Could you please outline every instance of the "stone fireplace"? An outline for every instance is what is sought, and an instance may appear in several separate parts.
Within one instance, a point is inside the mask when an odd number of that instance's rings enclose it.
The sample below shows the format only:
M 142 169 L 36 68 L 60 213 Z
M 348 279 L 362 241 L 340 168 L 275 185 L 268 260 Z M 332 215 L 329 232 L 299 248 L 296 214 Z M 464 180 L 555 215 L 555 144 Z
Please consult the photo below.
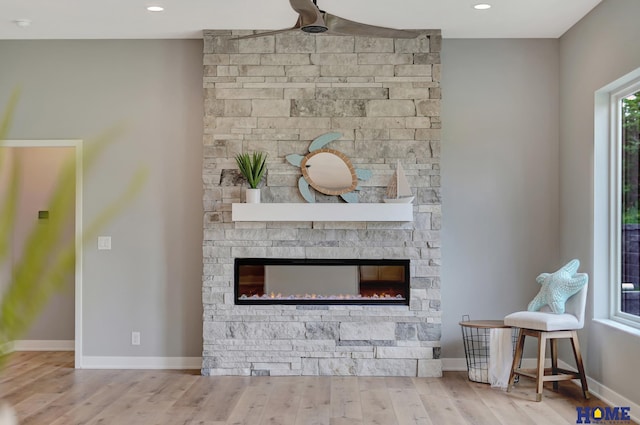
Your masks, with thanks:
M 204 187 L 203 358 L 202 373 L 206 375 L 297 375 L 440 376 L 440 226 L 441 218 L 439 158 L 440 150 L 440 31 L 426 29 L 420 37 L 408 40 L 307 34 L 294 32 L 241 40 L 231 40 L 232 35 L 244 35 L 245 31 L 204 31 L 204 83 L 205 121 L 203 179 Z M 414 195 L 413 221 L 326 221 L 322 220 L 232 221 L 232 204 L 244 201 L 244 183 L 237 171 L 234 156 L 240 152 L 265 151 L 268 155 L 268 172 L 262 188 L 262 203 L 305 203 L 297 188 L 300 170 L 285 161 L 285 155 L 306 152 L 312 139 L 331 131 L 343 135 L 330 146 L 350 158 L 355 167 L 371 170 L 373 176 L 360 184 L 359 203 L 380 203 L 397 161 L 402 163 Z M 408 303 L 386 304 L 312 302 L 244 305 L 236 302 L 234 271 L 237 258 L 321 260 L 409 260 Z M 341 203 L 339 198 L 315 193 L 317 203 Z

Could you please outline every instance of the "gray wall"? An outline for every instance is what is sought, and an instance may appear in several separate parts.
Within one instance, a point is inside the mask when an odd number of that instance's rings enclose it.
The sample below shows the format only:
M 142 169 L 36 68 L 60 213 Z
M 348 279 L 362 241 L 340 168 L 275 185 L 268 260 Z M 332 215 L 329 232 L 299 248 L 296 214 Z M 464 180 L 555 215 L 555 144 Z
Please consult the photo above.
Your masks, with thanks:
M 484 40 L 444 39 L 442 53 L 442 115 L 443 127 L 442 150 L 442 186 L 443 208 L 442 247 L 442 305 L 443 317 L 442 342 L 443 358 L 464 358 L 459 322 L 466 313 L 473 319 L 500 319 L 510 312 L 524 309 L 540 288 L 534 278 L 543 271 L 553 271 L 569 259 L 560 256 L 559 241 L 558 135 L 559 131 L 559 44 L 557 40 Z
M 0 99 L 7 99 L 13 87 L 20 86 L 23 92 L 9 139 L 88 139 L 99 135 L 111 126 L 124 123 L 127 130 L 104 153 L 84 177 L 84 224 L 88 223 L 127 186 L 129 179 L 137 169 L 147 168 L 149 176 L 145 186 L 134 202 L 100 233 L 113 237 L 111 251 L 97 251 L 96 241 L 89 242 L 84 250 L 83 295 L 83 355 L 115 356 L 200 356 L 202 349 L 201 277 L 202 271 L 202 185 L 201 181 L 202 139 L 202 40 L 158 41 L 122 41 L 0 41 Z M 131 330 L 141 331 L 141 346 L 130 346 Z
M 640 50 L 637 43 L 640 38 L 640 28 L 637 24 L 637 18 L 640 14 L 640 3 L 636 0 L 605 0 L 562 37 L 560 43 L 561 67 L 561 111 L 560 175 L 562 207 L 561 212 L 561 254 L 583 259 L 583 270 L 593 276 L 593 195 L 594 121 L 594 92 L 611 82 L 640 67 Z M 633 367 L 640 352 L 640 338 L 601 323 L 588 321 L 585 331 L 580 336 L 582 345 L 586 347 L 586 368 L 587 374 L 614 391 L 624 395 L 636 403 L 640 403 L 638 384 L 640 380 L 640 369 Z M 590 302 L 606 302 L 606 297 L 594 296 L 594 291 L 606 294 L 610 282 L 603 280 L 590 282 Z M 590 307 L 587 318 L 593 317 L 593 308 Z

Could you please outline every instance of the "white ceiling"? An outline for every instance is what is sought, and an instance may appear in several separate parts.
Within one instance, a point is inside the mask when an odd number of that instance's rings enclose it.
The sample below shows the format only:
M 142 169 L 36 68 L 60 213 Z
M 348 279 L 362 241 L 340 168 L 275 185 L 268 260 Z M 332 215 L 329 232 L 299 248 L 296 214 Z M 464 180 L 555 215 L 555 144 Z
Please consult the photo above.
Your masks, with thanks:
M 286 0 L 107 0 L 100 2 L 93 0 L 0 0 L 0 39 L 109 39 L 202 38 L 202 29 L 279 29 L 294 26 L 297 16 Z M 407 29 L 441 29 L 444 38 L 557 38 L 595 7 L 602 0 L 324 0 L 318 0 L 319 6 L 327 12 L 348 19 L 373 25 Z M 164 12 L 154 14 L 145 10 L 148 5 L 160 5 L 166 7 Z M 493 7 L 485 11 L 477 11 L 471 6 L 481 2 L 491 3 Z M 14 20 L 29 19 L 32 25 L 25 27 L 18 27 Z

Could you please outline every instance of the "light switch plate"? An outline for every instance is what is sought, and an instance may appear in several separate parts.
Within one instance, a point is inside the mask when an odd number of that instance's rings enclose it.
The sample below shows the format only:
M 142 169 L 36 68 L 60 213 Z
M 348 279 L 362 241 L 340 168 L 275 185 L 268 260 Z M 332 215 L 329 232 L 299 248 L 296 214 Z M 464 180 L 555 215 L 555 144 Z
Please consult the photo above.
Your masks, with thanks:
M 99 236 L 98 239 L 98 250 L 111 250 L 111 237 L 109 236 Z

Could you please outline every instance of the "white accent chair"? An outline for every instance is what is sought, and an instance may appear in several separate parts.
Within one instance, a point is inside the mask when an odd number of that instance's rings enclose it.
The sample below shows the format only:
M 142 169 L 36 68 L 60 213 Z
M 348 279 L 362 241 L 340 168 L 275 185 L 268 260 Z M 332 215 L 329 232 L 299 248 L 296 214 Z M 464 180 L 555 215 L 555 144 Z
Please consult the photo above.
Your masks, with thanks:
M 505 325 L 519 328 L 519 334 L 508 383 L 507 392 L 511 391 L 516 375 L 528 377 L 536 380 L 536 401 L 542 401 L 543 384 L 547 381 L 552 381 L 554 390 L 558 391 L 558 381 L 580 379 L 584 398 L 589 399 L 588 387 L 578 340 L 577 330 L 582 329 L 584 324 L 588 285 L 585 285 L 580 291 L 567 300 L 564 314 L 555 314 L 546 306 L 537 312 L 525 311 L 516 312 L 508 315 L 504 318 Z M 577 368 L 577 372 L 562 369 L 557 367 L 557 340 L 567 338 L 571 340 L 574 355 Z M 524 344 L 526 335 L 538 338 L 537 368 L 533 370 L 525 370 L 520 368 Z M 547 340 L 550 340 L 551 356 L 551 368 L 546 370 L 549 374 L 545 374 L 545 353 Z

